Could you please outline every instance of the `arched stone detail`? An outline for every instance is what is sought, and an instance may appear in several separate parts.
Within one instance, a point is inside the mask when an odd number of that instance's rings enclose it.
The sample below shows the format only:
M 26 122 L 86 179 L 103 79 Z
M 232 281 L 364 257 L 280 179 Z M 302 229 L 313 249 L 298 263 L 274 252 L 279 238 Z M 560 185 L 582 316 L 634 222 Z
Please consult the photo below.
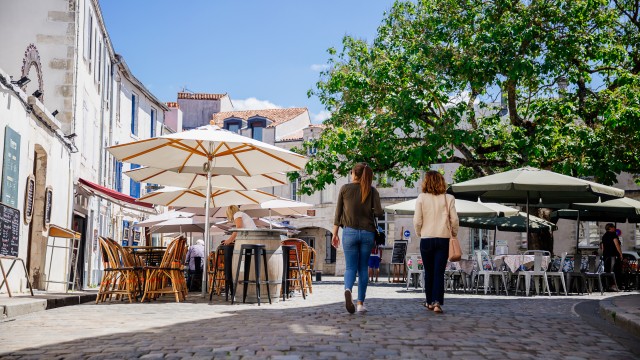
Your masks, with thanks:
M 38 85 L 38 89 L 43 94 L 38 98 L 42 102 L 44 99 L 44 93 L 43 86 L 42 69 L 40 57 L 38 50 L 34 44 L 30 44 L 27 48 L 24 55 L 23 61 L 22 72 L 22 76 L 28 76 L 31 70 L 31 67 L 35 67 L 36 71 Z M 24 91 L 26 88 L 26 84 L 22 89 Z

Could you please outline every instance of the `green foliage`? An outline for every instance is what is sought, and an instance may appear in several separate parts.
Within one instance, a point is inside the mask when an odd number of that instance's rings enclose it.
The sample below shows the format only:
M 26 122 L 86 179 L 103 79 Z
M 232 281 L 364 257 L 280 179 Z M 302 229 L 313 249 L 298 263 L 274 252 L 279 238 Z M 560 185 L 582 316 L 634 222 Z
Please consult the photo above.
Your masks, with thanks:
M 318 148 L 302 175 L 302 191 L 306 193 L 322 188 L 348 173 L 355 161 L 367 161 L 376 173 L 413 183 L 431 164 L 450 162 L 465 166 L 455 174 L 458 180 L 528 165 L 548 169 L 575 176 L 595 176 L 598 181 L 610 184 L 620 172 L 640 173 L 640 25 L 638 2 L 630 0 L 515 1 L 445 0 L 396 1 L 379 26 L 376 38 L 371 43 L 348 36 L 344 38 L 342 50 L 329 49 L 330 65 L 309 95 L 317 97 L 332 114 L 321 137 L 305 146 Z M 566 79 L 566 89 L 558 86 Z

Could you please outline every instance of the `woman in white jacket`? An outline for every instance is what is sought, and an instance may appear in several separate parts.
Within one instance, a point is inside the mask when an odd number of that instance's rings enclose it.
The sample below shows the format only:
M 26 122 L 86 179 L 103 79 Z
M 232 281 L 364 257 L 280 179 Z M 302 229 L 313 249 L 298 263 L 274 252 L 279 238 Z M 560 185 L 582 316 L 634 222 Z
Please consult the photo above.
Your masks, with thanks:
M 436 171 L 428 171 L 422 185 L 422 193 L 418 196 L 413 220 L 416 233 L 421 235 L 420 250 L 424 267 L 426 301 L 425 305 L 428 310 L 432 310 L 437 313 L 442 313 L 442 306 L 444 302 L 444 273 L 448 258 L 449 244 L 449 238 L 457 236 L 459 222 L 455 207 L 455 197 L 445 194 L 447 186 L 443 175 Z

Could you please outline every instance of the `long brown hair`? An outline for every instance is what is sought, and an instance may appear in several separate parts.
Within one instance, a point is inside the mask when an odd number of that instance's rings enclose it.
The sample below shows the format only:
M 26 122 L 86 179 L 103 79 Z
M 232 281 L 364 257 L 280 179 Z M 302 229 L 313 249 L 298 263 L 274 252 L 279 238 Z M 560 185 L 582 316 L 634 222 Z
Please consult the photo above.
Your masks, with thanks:
M 438 195 L 443 194 L 446 192 L 447 185 L 445 180 L 442 174 L 437 171 L 430 170 L 426 173 L 424 180 L 422 184 L 422 192 L 426 193 L 430 193 L 434 195 Z
M 373 177 L 373 170 L 369 167 L 367 163 L 357 163 L 352 170 L 353 175 L 357 178 L 360 185 L 361 193 L 361 203 L 364 203 L 370 191 Z

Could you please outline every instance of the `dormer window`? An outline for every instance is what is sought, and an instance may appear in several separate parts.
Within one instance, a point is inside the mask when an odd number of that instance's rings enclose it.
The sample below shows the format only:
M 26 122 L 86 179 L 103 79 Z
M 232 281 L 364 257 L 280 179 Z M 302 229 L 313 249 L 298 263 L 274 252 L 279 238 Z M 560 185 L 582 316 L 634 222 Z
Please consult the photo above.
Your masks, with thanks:
M 262 118 L 258 118 L 254 119 L 250 119 L 248 123 L 248 127 L 251 128 L 251 133 L 252 138 L 256 140 L 262 141 L 263 137 L 263 130 L 266 126 L 266 120 Z
M 224 129 L 235 133 L 239 133 L 242 126 L 242 121 L 238 119 L 229 119 L 224 121 Z

